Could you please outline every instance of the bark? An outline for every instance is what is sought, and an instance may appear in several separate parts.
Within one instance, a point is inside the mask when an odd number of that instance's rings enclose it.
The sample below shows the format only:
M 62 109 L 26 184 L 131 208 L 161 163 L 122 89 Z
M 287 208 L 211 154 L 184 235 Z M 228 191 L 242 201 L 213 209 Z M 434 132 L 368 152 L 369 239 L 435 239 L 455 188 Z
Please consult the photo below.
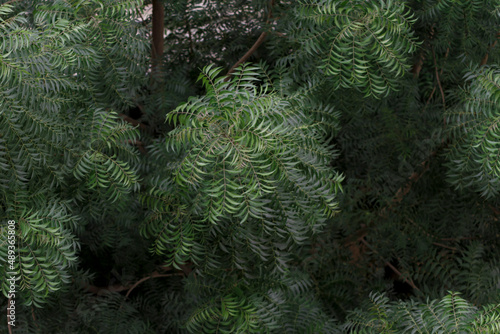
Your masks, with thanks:
M 159 66 L 160 65 L 164 50 L 164 8 L 161 0 L 153 0 L 152 25 L 152 54 L 151 56 L 153 69 L 153 73 L 157 71 Z

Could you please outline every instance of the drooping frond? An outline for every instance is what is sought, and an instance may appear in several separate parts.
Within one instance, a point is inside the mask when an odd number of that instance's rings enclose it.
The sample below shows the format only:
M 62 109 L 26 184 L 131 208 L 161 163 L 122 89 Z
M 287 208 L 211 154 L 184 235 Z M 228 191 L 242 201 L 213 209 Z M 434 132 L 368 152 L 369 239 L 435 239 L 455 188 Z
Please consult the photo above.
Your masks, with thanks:
M 450 149 L 450 157 L 448 178 L 452 185 L 460 189 L 469 189 L 479 192 L 486 198 L 490 198 L 498 194 L 500 190 L 500 161 L 498 156 L 500 148 L 500 131 L 499 127 L 500 115 L 500 70 L 495 66 L 471 72 L 467 76 L 470 83 L 468 88 L 463 92 L 464 98 L 463 107 L 458 107 L 449 113 L 449 118 L 452 122 L 452 129 L 456 139 Z
M 0 86 L 0 203 L 2 220 L 0 242 L 0 254 L 7 254 L 8 247 L 5 220 L 15 220 L 16 256 L 14 272 L 18 272 L 19 303 L 41 305 L 47 295 L 61 289 L 64 285 L 71 282 L 70 272 L 74 269 L 80 244 L 75 234 L 91 220 L 89 216 L 105 215 L 110 203 L 116 203 L 115 210 L 128 201 L 126 195 L 137 188 L 139 179 L 135 166 L 138 152 L 134 146 L 138 132 L 129 125 L 118 119 L 113 109 L 119 112 L 132 101 L 132 94 L 144 81 L 147 41 L 141 38 L 144 31 L 131 19 L 136 13 L 137 1 L 58 1 L 19 1 L 0 5 Z M 80 205 L 94 206 L 83 214 Z M 2 277 L 6 277 L 7 268 L 2 266 Z M 7 288 L 4 283 L 1 290 L 6 294 Z
M 378 1 L 321 1 L 311 0 L 302 2 L 297 11 L 297 18 L 305 23 L 297 27 L 296 38 L 300 38 L 304 48 L 299 52 L 305 52 L 310 55 L 321 57 L 322 63 L 319 68 L 321 72 L 328 76 L 334 88 L 356 88 L 368 95 L 380 96 L 387 95 L 391 90 L 398 89 L 397 83 L 394 79 L 401 76 L 409 70 L 410 66 L 408 62 L 410 54 L 416 50 L 418 45 L 412 31 L 412 23 L 416 21 L 403 1 L 390 0 Z M 302 25 L 308 27 L 303 30 Z
M 260 68 L 249 66 L 240 68 L 230 81 L 218 76 L 221 70 L 208 66 L 199 77 L 208 91 L 204 97 L 192 98 L 169 114 L 167 119 L 177 126 L 169 135 L 166 148 L 179 154 L 181 158 L 169 165 L 171 177 L 174 182 L 166 192 L 153 187 L 149 194 L 162 196 L 167 204 L 169 192 L 189 202 L 190 210 L 184 213 L 185 221 L 176 223 L 172 221 L 173 215 L 165 220 L 157 219 L 147 222 L 155 227 L 145 227 L 160 234 L 155 237 L 156 250 L 163 252 L 173 247 L 172 259 L 191 249 L 198 263 L 203 253 L 197 254 L 194 250 L 203 250 L 215 231 L 226 230 L 233 239 L 219 239 L 222 254 L 238 267 L 246 271 L 250 270 L 249 264 L 255 256 L 268 263 L 277 263 L 275 269 L 284 270 L 287 261 L 278 254 L 295 244 L 302 244 L 314 233 L 319 232 L 325 219 L 332 216 L 337 210 L 335 195 L 340 189 L 339 183 L 342 177 L 334 172 L 329 165 L 332 153 L 331 148 L 323 144 L 325 122 L 334 127 L 331 117 L 319 117 L 317 122 L 306 113 L 300 100 L 278 96 L 268 84 L 258 85 Z M 248 246 L 249 254 L 240 253 L 237 244 Z M 160 217 L 161 211 L 157 208 L 153 217 Z
M 500 305 L 485 307 L 480 309 L 460 297 L 458 293 L 451 292 L 440 300 L 435 300 L 422 304 L 411 302 L 389 302 L 388 298 L 382 294 L 371 294 L 369 308 L 363 311 L 359 310 L 351 313 L 345 326 L 346 330 L 358 333 L 445 333 L 465 332 L 470 333 L 492 333 L 500 330 Z

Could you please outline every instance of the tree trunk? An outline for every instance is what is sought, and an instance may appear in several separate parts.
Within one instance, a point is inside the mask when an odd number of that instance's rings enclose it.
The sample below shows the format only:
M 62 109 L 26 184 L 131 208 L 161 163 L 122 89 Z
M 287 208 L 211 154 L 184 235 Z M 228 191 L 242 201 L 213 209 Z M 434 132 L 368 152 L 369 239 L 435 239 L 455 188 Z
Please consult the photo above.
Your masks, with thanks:
M 152 0 L 153 7 L 152 18 L 152 53 L 151 57 L 152 61 L 152 68 L 153 74 L 158 74 L 163 54 L 164 48 L 164 8 L 161 0 Z

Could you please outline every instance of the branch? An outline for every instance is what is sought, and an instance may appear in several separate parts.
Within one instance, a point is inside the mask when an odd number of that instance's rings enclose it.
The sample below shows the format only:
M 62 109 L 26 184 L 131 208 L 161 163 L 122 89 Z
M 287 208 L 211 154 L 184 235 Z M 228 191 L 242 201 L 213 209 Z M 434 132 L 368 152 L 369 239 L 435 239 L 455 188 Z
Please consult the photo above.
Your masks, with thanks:
M 224 80 L 227 81 L 230 79 L 230 76 L 238 66 L 247 61 L 250 56 L 254 53 L 263 42 L 267 36 L 269 32 L 265 31 L 261 33 L 261 34 L 257 40 L 252 47 L 248 50 L 246 54 L 237 61 L 230 69 L 227 74 L 227 78 Z M 269 4 L 269 9 L 268 16 L 265 24 L 269 23 L 272 18 L 273 18 L 272 9 L 275 3 L 275 0 L 271 0 Z
M 344 243 L 344 247 L 348 248 L 352 254 L 350 263 L 358 265 L 357 264 L 361 258 L 362 253 L 364 253 L 362 249 L 359 246 L 359 242 L 364 239 L 364 238 L 367 234 L 368 229 L 366 225 L 365 224 L 361 224 L 361 228 L 357 231 L 355 232 L 351 235 L 347 237 Z
M 496 208 L 490 204 L 487 206 L 493 211 L 496 216 L 500 215 L 500 210 Z
M 138 140 L 128 140 L 127 143 L 133 145 L 137 147 L 139 151 L 143 154 L 147 154 L 147 151 L 145 147 L 143 142 Z
M 456 238 L 442 238 L 439 240 L 446 241 L 453 241 L 457 242 L 455 241 L 468 240 L 473 240 L 480 239 L 477 237 L 458 237 Z
M 497 34 L 497 39 L 493 44 L 488 47 L 488 51 L 482 60 L 480 64 L 480 66 L 483 66 L 487 64 L 488 59 L 489 55 L 489 51 L 496 46 L 499 38 L 500 40 L 500 32 L 498 33 Z
M 143 277 L 143 278 L 139 280 L 130 287 L 127 292 L 121 304 L 120 309 L 122 308 L 125 301 L 133 290 L 134 289 L 140 284 L 145 281 L 152 278 L 159 277 L 168 277 L 180 275 L 184 275 L 184 272 L 180 273 L 162 274 L 161 274 L 156 271 L 155 271 L 149 276 Z
M 238 66 L 245 62 L 258 48 L 263 42 L 267 36 L 269 32 L 265 31 L 261 33 L 261 34 L 257 40 L 252 47 L 248 50 L 246 54 L 237 61 L 231 68 L 228 72 L 227 75 L 226 81 L 229 80 L 230 76 Z
M 164 8 L 162 2 L 159 0 L 153 0 L 152 3 L 153 10 L 152 11 L 152 61 L 153 69 L 157 66 L 161 59 L 163 55 L 164 47 Z
M 123 120 L 129 123 L 134 126 L 139 126 L 140 129 L 145 131 L 149 131 L 149 127 L 142 123 L 124 114 L 120 113 L 118 116 Z
M 188 276 L 191 270 L 188 263 L 188 265 L 182 265 L 181 268 L 182 272 L 178 272 L 166 274 L 162 274 L 155 270 L 149 275 L 139 280 L 135 283 L 131 285 L 124 285 L 120 284 L 110 285 L 106 287 L 98 287 L 94 285 L 84 285 L 83 288 L 90 292 L 99 296 L 103 295 L 107 292 L 121 292 L 127 290 L 126 298 L 137 285 L 151 278 L 159 277 L 178 276 Z M 172 270 L 173 268 L 169 266 L 164 266 L 160 269 L 164 271 L 168 270 Z
M 419 180 L 422 176 L 429 168 L 429 163 L 431 158 L 437 154 L 437 150 L 434 150 L 427 159 L 419 165 L 423 168 L 419 171 L 416 171 L 412 173 L 408 179 L 408 183 L 404 186 L 403 186 L 398 189 L 389 206 L 388 209 L 392 209 L 395 205 L 400 203 L 403 199 L 405 195 L 409 193 L 413 184 Z M 384 208 L 382 211 L 386 210 Z
M 433 242 L 432 244 L 437 246 L 452 250 L 453 251 L 458 251 L 458 249 L 457 248 L 442 244 L 443 243 Z
M 130 287 L 117 284 L 114 285 L 111 285 L 107 287 L 98 287 L 94 285 L 88 285 L 84 286 L 85 289 L 90 292 L 99 296 L 103 295 L 107 292 L 120 292 L 126 290 Z
M 33 306 L 32 305 L 31 309 L 32 317 L 35 325 L 39 330 L 39 325 L 37 323 L 35 315 Z
M 418 78 L 419 75 L 423 67 L 425 59 L 426 59 L 424 51 L 422 48 L 417 59 L 414 63 L 410 72 L 413 73 L 413 78 Z M 434 23 L 431 27 L 431 30 L 429 34 L 429 40 L 433 39 L 434 33 Z M 428 43 L 427 39 L 424 41 Z
M 401 202 L 406 194 L 411 190 L 412 185 L 420 179 L 425 172 L 429 169 L 429 165 L 431 158 L 435 157 L 440 149 L 447 147 L 449 142 L 445 140 L 442 140 L 441 144 L 433 151 L 431 153 L 427 158 L 427 159 L 420 163 L 420 166 L 423 168 L 419 171 L 416 171 L 412 173 L 408 179 L 408 183 L 405 185 L 400 187 L 397 191 L 390 204 L 380 210 L 381 214 L 384 214 L 387 209 L 390 210 L 397 204 Z
M 152 278 L 161 277 L 168 277 L 173 276 L 184 275 L 184 273 L 177 273 L 165 274 L 161 274 L 156 271 L 149 276 L 144 277 L 132 285 L 128 290 L 125 296 L 125 299 L 127 299 L 130 294 L 138 285 L 147 280 Z
M 413 73 L 413 77 L 416 78 L 418 77 L 420 72 L 421 72 L 424 62 L 425 58 L 425 55 L 423 51 L 421 51 L 417 60 L 414 64 L 411 70 L 411 73 Z
M 433 47 L 431 44 L 431 47 L 433 58 L 435 70 L 436 79 L 441 93 L 442 98 L 443 108 L 446 109 L 446 105 L 444 92 L 441 84 L 438 70 L 435 52 Z
M 386 262 L 384 264 L 392 269 L 396 275 L 397 275 L 404 280 L 404 282 L 408 283 L 413 289 L 420 291 L 420 290 L 414 283 L 411 278 L 408 279 L 404 277 L 402 273 L 389 262 L 384 259 L 382 259 Z M 362 238 L 359 240 L 367 247 L 372 250 L 375 254 L 380 255 L 367 241 Z

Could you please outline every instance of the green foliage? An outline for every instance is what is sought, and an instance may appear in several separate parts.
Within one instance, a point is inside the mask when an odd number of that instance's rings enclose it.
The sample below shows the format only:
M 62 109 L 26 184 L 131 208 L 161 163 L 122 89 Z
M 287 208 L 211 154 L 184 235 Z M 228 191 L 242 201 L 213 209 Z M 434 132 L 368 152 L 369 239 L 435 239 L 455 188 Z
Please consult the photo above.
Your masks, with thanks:
M 359 89 L 367 95 L 386 95 L 392 90 L 397 88 L 395 78 L 402 76 L 410 67 L 408 60 L 409 54 L 415 51 L 417 44 L 410 26 L 416 21 L 405 6 L 405 2 L 389 0 L 385 1 L 313 1 L 303 1 L 297 13 L 297 18 L 304 21 L 305 29 L 298 30 L 297 38 L 304 44 L 304 52 L 321 58 L 322 63 L 319 67 L 324 74 L 328 75 L 333 89 L 354 87 Z
M 412 5 L 419 18 L 418 25 L 423 26 L 432 27 L 434 33 L 431 41 L 428 41 L 438 50 L 454 49 L 460 54 L 460 58 L 472 61 L 476 64 L 480 62 L 485 53 L 488 52 L 488 46 L 492 44 L 496 38 L 498 31 L 498 2 L 494 0 L 475 0 L 467 1 L 445 0 L 432 0 L 428 1 L 416 0 L 412 0 Z
M 382 294 L 370 294 L 370 300 L 371 304 L 366 311 L 358 310 L 350 314 L 346 323 L 345 328 L 351 333 L 470 333 L 492 333 L 500 331 L 500 305 L 484 307 L 480 309 L 464 300 L 456 293 L 450 293 L 438 301 L 434 300 L 423 304 L 411 302 L 390 302 L 388 298 Z
M 500 133 L 498 127 L 500 109 L 499 105 L 500 99 L 500 70 L 495 66 L 468 73 L 467 78 L 470 82 L 464 94 L 464 105 L 450 111 L 450 119 L 453 125 L 454 134 L 457 138 L 450 150 L 450 168 L 449 175 L 450 183 L 460 189 L 469 188 L 474 191 L 480 192 L 483 197 L 490 198 L 498 194 L 500 187 L 500 167 L 498 158 Z
M 2 295 L 7 296 L 10 271 L 16 272 L 16 333 L 408 333 L 500 332 L 499 180 L 497 115 L 500 92 L 499 55 L 500 8 L 497 0 L 360 0 L 246 1 L 184 0 L 164 1 L 165 49 L 160 63 L 152 66 L 150 56 L 151 23 L 150 3 L 132 0 L 16 0 L 0 4 L 0 259 L 9 259 L 8 220 L 15 220 L 16 249 L 11 269 L 2 261 L 0 273 Z M 230 75 L 225 74 L 249 49 L 251 56 Z M 8 332 L 6 321 L 0 321 L 0 332 Z
M 40 306 L 48 293 L 58 290 L 64 282 L 68 284 L 77 259 L 78 242 L 74 234 L 78 227 L 86 223 L 86 218 L 79 215 L 78 208 L 84 203 L 101 203 L 93 209 L 95 215 L 106 211 L 107 203 L 113 203 L 137 186 L 138 177 L 133 165 L 137 163 L 137 150 L 127 142 L 137 139 L 137 132 L 128 125 L 117 121 L 116 114 L 108 109 L 121 110 L 131 99 L 123 96 L 136 90 L 143 77 L 145 55 L 134 51 L 127 55 L 113 40 L 118 38 L 131 40 L 126 43 L 134 50 L 146 49 L 146 41 L 140 39 L 141 30 L 123 14 L 136 7 L 136 2 L 102 2 L 98 1 L 74 2 L 21 2 L 2 5 L 0 81 L 2 85 L 0 105 L 0 172 L 2 218 L 17 221 L 17 257 L 14 268 L 20 273 L 18 284 L 24 303 Z M 7 241 L 6 224 L 2 223 L 0 238 L 1 255 L 7 254 Z M 7 267 L 2 265 L 0 277 L 6 277 Z M 8 290 L 3 281 L 3 295 Z M 104 71 L 108 66 L 117 70 Z
M 169 133 L 167 148 L 180 155 L 180 159 L 170 163 L 172 184 L 166 196 L 150 203 L 153 208 L 163 208 L 157 201 L 168 202 L 180 197 L 187 210 L 179 213 L 175 206 L 174 213 L 183 223 L 170 225 L 167 229 L 162 227 L 165 223 L 158 211 L 154 213 L 157 222 L 150 221 L 147 226 L 150 234 L 155 236 L 155 248 L 163 254 L 168 244 L 176 245 L 174 249 L 169 251 L 171 260 L 180 264 L 193 249 L 193 261 L 203 266 L 202 257 L 210 250 L 204 248 L 214 242 L 226 253 L 229 259 L 212 256 L 206 266 L 215 268 L 228 261 L 244 271 L 252 269 L 244 264 L 254 262 L 253 258 L 258 258 L 267 263 L 274 263 L 278 271 L 286 268 L 286 257 L 279 255 L 284 252 L 289 253 L 291 244 L 301 244 L 313 233 L 319 232 L 325 219 L 333 214 L 337 208 L 334 196 L 338 189 L 341 178 L 328 166 L 332 154 L 330 149 L 321 142 L 324 132 L 322 125 L 307 117 L 300 102 L 280 96 L 265 84 L 259 87 L 254 83 L 258 78 L 258 67 L 247 67 L 237 71 L 232 80 L 226 81 L 224 77 L 216 78 L 221 69 L 207 67 L 200 77 L 207 89 L 207 94 L 201 98 L 193 98 L 170 113 L 167 118 L 177 127 Z M 208 241 L 217 229 L 217 234 L 232 235 L 231 239 L 219 239 Z M 246 245 L 248 251 L 241 254 L 231 252 L 238 245 Z M 150 194 L 158 193 L 157 188 L 151 188 Z M 169 216 L 166 221 L 172 221 L 173 217 Z M 197 236 L 197 232 L 206 236 Z
M 199 332 L 208 333 L 214 332 L 227 333 L 278 333 L 284 330 L 291 332 L 306 333 L 328 333 L 335 332 L 338 328 L 337 324 L 325 314 L 310 292 L 311 283 L 307 276 L 295 271 L 280 276 L 264 273 L 244 284 L 238 283 L 229 276 L 212 276 L 201 280 L 193 277 L 187 281 L 187 287 L 197 302 L 197 306 L 186 321 L 187 329 L 195 333 Z

